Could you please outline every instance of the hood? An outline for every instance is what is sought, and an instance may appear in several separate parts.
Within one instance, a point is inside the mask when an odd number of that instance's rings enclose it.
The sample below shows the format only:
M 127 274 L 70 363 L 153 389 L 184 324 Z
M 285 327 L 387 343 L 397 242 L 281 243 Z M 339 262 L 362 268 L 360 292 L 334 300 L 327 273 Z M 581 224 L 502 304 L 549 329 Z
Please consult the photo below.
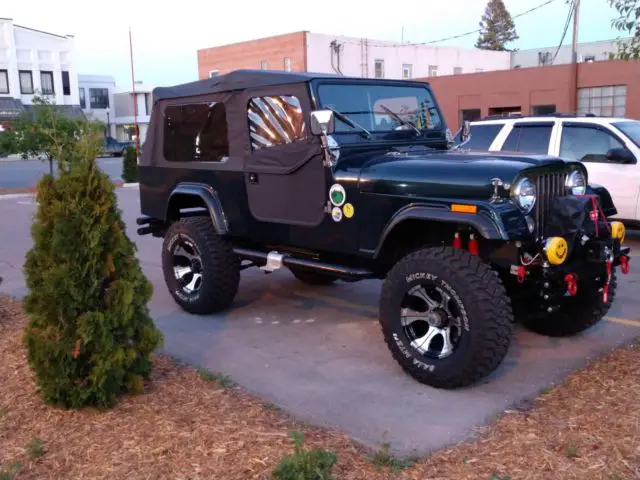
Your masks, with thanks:
M 393 195 L 465 198 L 486 198 L 492 196 L 493 190 L 491 178 L 499 178 L 508 185 L 523 171 L 543 167 L 553 166 L 558 167 L 566 165 L 567 161 L 554 157 L 543 155 L 528 155 L 485 152 L 479 153 L 451 152 L 420 153 L 422 154 L 390 153 L 376 156 L 364 165 L 359 176 L 359 184 L 362 192 Z

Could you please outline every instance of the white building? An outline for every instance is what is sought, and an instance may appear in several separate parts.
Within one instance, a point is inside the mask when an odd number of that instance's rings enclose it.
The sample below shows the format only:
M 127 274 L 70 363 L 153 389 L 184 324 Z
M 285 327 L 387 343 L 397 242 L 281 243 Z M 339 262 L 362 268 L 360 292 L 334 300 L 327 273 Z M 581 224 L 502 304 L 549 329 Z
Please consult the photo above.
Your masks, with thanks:
M 120 141 L 135 141 L 135 127 L 134 96 L 132 88 L 118 90 L 114 95 L 114 116 L 113 121 L 116 127 L 116 133 L 115 138 Z M 154 87 L 142 83 L 136 82 L 135 87 L 135 94 L 137 109 L 137 120 L 140 136 L 140 145 L 145 140 L 150 119 L 152 104 L 152 92 Z
M 86 117 L 91 120 L 98 120 L 104 123 L 109 136 L 116 138 L 116 125 L 114 121 L 115 114 L 114 109 L 114 97 L 116 90 L 116 82 L 114 77 L 103 75 L 86 75 L 82 74 L 78 75 L 79 93 L 79 104 Z
M 309 32 L 304 31 L 197 50 L 199 79 L 239 69 L 252 69 L 302 71 L 317 73 L 327 73 L 369 78 L 404 79 L 419 78 L 494 70 L 506 70 L 511 68 L 511 52 L 486 51 L 474 48 L 447 47 L 428 44 L 415 44 Z
M 14 119 L 31 104 L 35 93 L 49 97 L 66 111 L 74 115 L 79 114 L 78 82 L 75 63 L 74 40 L 72 35 L 63 36 L 36 30 L 15 24 L 12 19 L 0 18 L 0 121 L 10 121 Z
M 341 73 L 346 76 L 371 78 L 408 79 L 506 69 L 511 68 L 510 53 L 490 51 L 471 48 L 448 47 L 425 44 L 415 44 L 312 33 L 307 33 L 306 40 L 307 71 L 322 73 Z
M 567 64 L 572 62 L 572 46 L 570 44 L 559 47 L 552 47 L 528 49 L 512 52 L 511 63 L 511 68 L 527 68 L 548 65 L 554 65 Z M 578 62 L 588 62 L 608 60 L 610 55 L 616 53 L 618 49 L 618 42 L 628 41 L 630 38 L 623 38 L 619 40 L 606 40 L 600 41 L 579 43 L 577 46 Z

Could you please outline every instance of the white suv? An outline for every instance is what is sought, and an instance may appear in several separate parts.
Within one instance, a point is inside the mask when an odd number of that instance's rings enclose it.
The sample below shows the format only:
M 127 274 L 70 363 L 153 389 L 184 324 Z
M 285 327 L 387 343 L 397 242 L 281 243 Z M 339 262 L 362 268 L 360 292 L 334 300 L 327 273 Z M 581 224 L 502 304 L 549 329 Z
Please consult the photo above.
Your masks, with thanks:
M 516 152 L 557 156 L 583 162 L 589 174 L 589 182 L 602 185 L 609 190 L 618 212 L 617 218 L 633 224 L 640 223 L 640 121 L 622 118 L 566 115 L 556 114 L 547 116 L 490 118 L 470 122 L 471 139 L 461 147 L 475 151 L 493 151 Z

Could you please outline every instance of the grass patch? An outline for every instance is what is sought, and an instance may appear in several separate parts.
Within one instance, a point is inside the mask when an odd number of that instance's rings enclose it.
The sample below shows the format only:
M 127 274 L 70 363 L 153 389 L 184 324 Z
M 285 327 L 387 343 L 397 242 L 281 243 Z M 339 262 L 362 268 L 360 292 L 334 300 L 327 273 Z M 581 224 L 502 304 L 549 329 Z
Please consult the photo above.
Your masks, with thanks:
M 27 445 L 25 449 L 26 449 L 27 456 L 31 459 L 37 459 L 43 456 L 45 452 L 43 440 L 37 437 L 31 440 Z
M 224 374 L 218 373 L 214 373 L 208 370 L 204 369 L 199 369 L 198 373 L 201 379 L 206 382 L 214 382 L 218 384 L 225 389 L 231 388 L 235 385 L 230 376 Z

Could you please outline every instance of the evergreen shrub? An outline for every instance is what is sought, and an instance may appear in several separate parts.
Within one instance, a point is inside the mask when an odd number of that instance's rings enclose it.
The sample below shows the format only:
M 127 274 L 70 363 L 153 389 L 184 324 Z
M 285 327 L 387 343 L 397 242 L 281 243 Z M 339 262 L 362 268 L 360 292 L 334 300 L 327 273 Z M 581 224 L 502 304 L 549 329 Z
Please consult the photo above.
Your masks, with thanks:
M 133 183 L 138 182 L 139 177 L 138 174 L 138 169 L 136 149 L 133 147 L 127 147 L 124 154 L 123 161 L 123 170 L 122 177 L 125 183 Z
M 150 354 L 162 343 L 163 338 L 150 316 L 147 304 L 152 294 L 152 286 L 143 274 L 135 253 L 135 244 L 127 237 L 112 182 L 97 166 L 95 161 L 100 148 L 99 135 L 90 130 L 79 137 L 76 145 L 59 152 L 60 173 L 57 179 L 50 175 L 43 176 L 37 187 L 37 210 L 32 227 L 33 246 L 26 256 L 24 270 L 29 293 L 25 300 L 25 309 L 30 318 L 23 338 L 27 348 L 27 358 L 45 402 L 68 408 L 77 408 L 90 405 L 102 408 L 113 406 L 121 394 L 142 392 L 151 370 Z

